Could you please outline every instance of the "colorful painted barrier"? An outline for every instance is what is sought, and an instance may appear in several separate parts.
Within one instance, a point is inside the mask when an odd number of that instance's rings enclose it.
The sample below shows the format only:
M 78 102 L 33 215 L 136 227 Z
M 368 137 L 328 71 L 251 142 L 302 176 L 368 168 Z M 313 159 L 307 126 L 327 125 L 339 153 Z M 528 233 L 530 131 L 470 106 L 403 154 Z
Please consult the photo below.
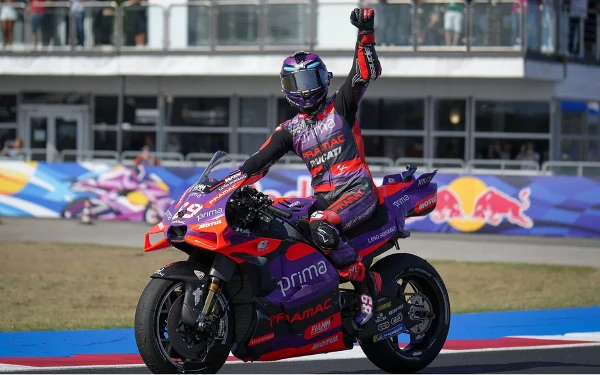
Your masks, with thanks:
M 426 217 L 409 219 L 406 227 L 411 230 L 433 232 L 475 232 L 526 235 L 600 237 L 600 181 L 583 177 L 501 176 L 482 175 L 470 176 L 439 174 L 434 179 L 439 187 L 436 210 Z M 171 202 L 197 181 L 203 168 L 175 168 L 149 167 L 144 171 L 120 165 L 75 163 L 0 162 L 0 215 L 66 218 L 78 217 L 83 210 L 86 201 L 91 204 L 92 215 L 98 220 L 131 220 L 152 222 L 165 211 Z M 309 174 L 303 170 L 271 170 L 255 187 L 273 197 L 302 197 L 312 194 Z M 384 173 L 375 173 L 376 182 L 380 184 Z

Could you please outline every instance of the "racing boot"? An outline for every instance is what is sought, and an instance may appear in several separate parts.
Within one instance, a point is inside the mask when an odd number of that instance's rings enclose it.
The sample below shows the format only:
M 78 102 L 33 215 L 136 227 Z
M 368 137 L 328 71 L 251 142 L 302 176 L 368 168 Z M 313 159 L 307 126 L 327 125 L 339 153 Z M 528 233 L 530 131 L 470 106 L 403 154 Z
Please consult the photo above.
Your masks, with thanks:
M 359 314 L 355 317 L 354 321 L 357 326 L 361 326 L 366 324 L 370 320 L 373 315 L 374 304 L 372 299 L 377 299 L 382 286 L 381 276 L 376 272 L 366 270 L 366 268 L 359 255 L 357 261 L 349 266 L 338 271 L 340 276 L 352 282 L 356 292 L 360 295 L 360 309 Z

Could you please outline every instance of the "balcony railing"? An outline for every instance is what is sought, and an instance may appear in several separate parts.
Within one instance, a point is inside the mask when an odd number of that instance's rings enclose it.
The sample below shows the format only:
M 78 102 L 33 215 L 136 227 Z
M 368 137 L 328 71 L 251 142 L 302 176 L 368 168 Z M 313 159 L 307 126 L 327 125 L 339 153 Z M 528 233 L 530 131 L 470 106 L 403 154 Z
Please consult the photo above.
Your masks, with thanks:
M 414 164 L 423 171 L 430 171 L 436 169 L 442 173 L 474 174 L 517 175 L 568 175 L 600 178 L 600 162 L 562 161 L 546 161 L 541 166 L 536 162 L 526 160 L 522 161 L 512 160 L 495 160 L 491 159 L 479 160 L 446 159 L 442 158 L 399 158 L 395 160 L 384 157 L 367 157 L 367 161 L 371 170 L 375 172 L 399 173 L 408 164 Z M 121 153 L 114 151 L 90 150 L 63 150 L 59 152 L 55 148 L 37 149 L 22 148 L 15 157 L 11 158 L 0 155 L 0 161 L 28 161 L 106 163 L 121 163 L 125 165 L 133 165 L 135 158 L 139 155 L 139 151 L 125 151 Z M 176 152 L 152 152 L 151 155 L 157 158 L 163 166 L 176 167 L 205 167 L 210 161 L 214 154 L 210 153 L 190 153 L 186 155 Z M 306 167 L 298 156 L 284 156 L 273 168 L 294 169 L 306 171 Z M 251 156 L 246 154 L 228 154 L 232 160 L 231 166 L 236 167 Z
M 185 51 L 253 51 L 303 49 L 324 50 L 349 50 L 353 48 L 356 38 L 354 29 L 348 21 L 350 11 L 357 6 L 358 1 L 330 0 L 205 0 L 166 4 L 159 2 L 129 2 L 121 3 L 84 1 L 81 9 L 68 2 L 50 2 L 38 3 L 33 7 L 17 3 L 1 3 L 2 7 L 10 9 L 14 19 L 10 41 L 4 40 L 4 51 L 95 51 L 126 52 L 134 50 Z M 470 2 L 446 0 L 388 0 L 385 5 L 374 1 L 366 1 L 376 9 L 376 30 L 379 50 L 404 51 L 521 51 L 530 50 L 548 54 L 568 55 L 569 51 L 569 15 L 561 9 L 554 9 L 548 0 L 474 0 Z M 585 27 L 583 18 L 578 26 L 576 56 L 600 60 L 600 14 L 596 12 L 587 16 L 597 18 L 595 31 Z

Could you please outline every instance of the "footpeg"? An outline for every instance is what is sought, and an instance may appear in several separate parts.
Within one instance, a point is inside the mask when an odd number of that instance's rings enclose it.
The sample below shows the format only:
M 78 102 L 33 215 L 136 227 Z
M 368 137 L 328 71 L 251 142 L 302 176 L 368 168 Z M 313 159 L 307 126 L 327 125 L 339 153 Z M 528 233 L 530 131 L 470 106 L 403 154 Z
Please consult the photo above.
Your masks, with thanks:
M 406 238 L 410 237 L 411 233 L 411 232 L 407 230 L 402 230 L 404 231 L 400 232 L 400 238 Z

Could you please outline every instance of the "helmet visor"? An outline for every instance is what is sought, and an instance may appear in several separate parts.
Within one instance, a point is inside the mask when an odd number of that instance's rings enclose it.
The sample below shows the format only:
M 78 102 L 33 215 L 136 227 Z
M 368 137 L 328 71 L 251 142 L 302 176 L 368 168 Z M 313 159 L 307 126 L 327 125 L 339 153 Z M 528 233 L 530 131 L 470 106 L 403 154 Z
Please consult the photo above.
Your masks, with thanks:
M 289 75 L 283 76 L 281 79 L 283 89 L 292 92 L 298 92 L 317 89 L 325 85 L 328 80 L 328 74 L 326 70 L 322 69 L 314 69 L 312 70 L 304 70 L 295 72 Z

